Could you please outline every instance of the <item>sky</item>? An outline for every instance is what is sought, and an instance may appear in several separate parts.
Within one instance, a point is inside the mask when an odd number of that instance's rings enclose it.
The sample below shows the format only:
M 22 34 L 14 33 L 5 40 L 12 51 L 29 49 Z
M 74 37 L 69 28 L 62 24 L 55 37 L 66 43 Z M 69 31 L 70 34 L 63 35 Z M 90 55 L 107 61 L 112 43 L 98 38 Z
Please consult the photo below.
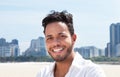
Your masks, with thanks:
M 49 14 L 51 10 L 61 11 L 66 10 L 70 13 L 74 14 L 73 15 L 73 20 L 75 31 L 75 32 L 77 35 L 77 40 L 75 46 L 75 47 L 90 46 L 95 46 L 98 48 L 104 49 L 109 41 L 109 28 L 112 23 L 116 23 L 120 22 L 120 8 L 119 10 L 120 4 L 120 0 L 0 0 L 0 38 L 5 38 L 7 42 L 11 42 L 12 39 L 16 39 L 19 41 L 19 45 L 21 52 L 25 51 L 28 47 L 29 48 L 31 40 L 33 39 L 37 39 L 38 37 L 43 36 L 44 38 L 43 30 L 41 22 L 44 17 L 48 14 Z

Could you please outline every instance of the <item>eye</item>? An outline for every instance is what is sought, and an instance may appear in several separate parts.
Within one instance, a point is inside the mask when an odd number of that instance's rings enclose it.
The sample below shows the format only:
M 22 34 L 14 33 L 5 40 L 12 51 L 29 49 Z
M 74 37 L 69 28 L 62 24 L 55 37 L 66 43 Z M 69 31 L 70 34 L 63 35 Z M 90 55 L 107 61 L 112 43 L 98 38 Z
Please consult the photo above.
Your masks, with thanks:
M 68 36 L 64 35 L 60 35 L 61 40 L 62 39 L 64 39 Z
M 65 35 L 61 35 L 61 37 L 65 37 Z
M 47 36 L 46 41 L 52 41 L 54 39 L 52 37 L 48 37 Z

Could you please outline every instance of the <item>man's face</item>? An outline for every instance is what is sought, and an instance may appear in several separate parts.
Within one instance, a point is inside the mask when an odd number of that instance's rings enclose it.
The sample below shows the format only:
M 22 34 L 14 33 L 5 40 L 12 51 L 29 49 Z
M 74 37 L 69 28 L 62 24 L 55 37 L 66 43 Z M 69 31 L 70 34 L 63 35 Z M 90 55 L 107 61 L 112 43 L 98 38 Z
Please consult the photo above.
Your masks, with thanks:
M 71 36 L 69 31 L 68 28 L 65 23 L 59 22 L 54 22 L 49 24 L 48 24 L 45 30 L 46 45 L 47 47 L 48 52 L 55 61 L 63 61 L 68 58 L 69 55 L 71 54 L 74 42 L 75 42 L 76 36 L 77 35 L 73 35 Z

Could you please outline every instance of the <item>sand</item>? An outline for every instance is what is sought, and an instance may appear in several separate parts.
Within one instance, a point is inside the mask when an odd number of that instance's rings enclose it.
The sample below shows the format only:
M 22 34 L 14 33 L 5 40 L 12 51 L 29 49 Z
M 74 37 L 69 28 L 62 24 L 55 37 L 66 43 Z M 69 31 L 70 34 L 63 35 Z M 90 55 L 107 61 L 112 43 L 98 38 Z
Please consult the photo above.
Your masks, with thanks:
M 22 63 L 0 63 L 0 77 L 36 77 L 36 74 L 41 70 L 39 69 L 46 67 L 44 66 L 49 65 L 49 63 L 45 62 L 46 63 L 42 62 L 41 63 L 39 62 L 26 62 Z M 120 77 L 120 65 L 107 65 L 104 64 L 100 65 L 103 69 L 106 75 L 106 77 Z

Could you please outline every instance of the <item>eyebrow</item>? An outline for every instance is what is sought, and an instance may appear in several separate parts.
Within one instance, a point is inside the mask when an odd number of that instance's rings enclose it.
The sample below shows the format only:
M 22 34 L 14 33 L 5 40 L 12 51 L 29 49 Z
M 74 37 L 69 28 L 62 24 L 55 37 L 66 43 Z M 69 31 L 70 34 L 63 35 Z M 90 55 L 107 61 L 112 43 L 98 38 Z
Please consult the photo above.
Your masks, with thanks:
M 60 32 L 62 33 L 58 33 L 59 35 L 63 34 L 67 34 L 64 32 Z
M 59 33 L 58 34 L 58 35 L 67 34 L 65 32 L 61 32 Z M 46 37 L 52 37 L 52 35 L 46 35 Z
M 52 35 L 48 35 L 45 37 L 52 37 Z

